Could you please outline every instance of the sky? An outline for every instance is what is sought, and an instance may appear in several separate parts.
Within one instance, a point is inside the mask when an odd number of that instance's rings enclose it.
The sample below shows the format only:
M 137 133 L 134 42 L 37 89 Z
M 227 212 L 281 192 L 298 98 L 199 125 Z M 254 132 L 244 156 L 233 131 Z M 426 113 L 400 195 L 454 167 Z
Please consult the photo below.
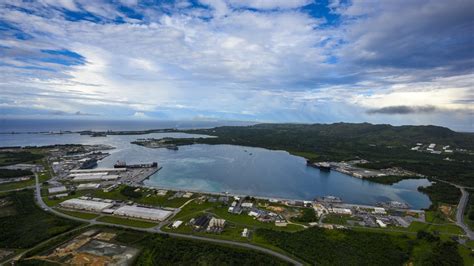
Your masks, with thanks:
M 0 119 L 49 119 L 54 118 L 108 120 L 227 120 L 273 122 L 329 123 L 336 122 L 360 122 L 446 126 L 459 131 L 474 131 L 474 1 L 470 0 L 351 0 L 178 0 L 174 1 L 132 0 L 38 0 L 32 1 L 0 0 Z

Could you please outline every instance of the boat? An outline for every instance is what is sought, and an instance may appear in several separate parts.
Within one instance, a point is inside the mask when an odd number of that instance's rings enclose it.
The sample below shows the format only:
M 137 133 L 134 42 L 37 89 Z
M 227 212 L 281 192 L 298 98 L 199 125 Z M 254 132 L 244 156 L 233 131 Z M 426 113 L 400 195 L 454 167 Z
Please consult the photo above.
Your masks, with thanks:
M 309 160 L 307 160 L 307 165 L 312 167 L 320 169 L 322 171 L 330 171 L 331 169 L 331 165 L 327 162 L 316 162 L 314 163 Z
M 96 167 L 97 165 L 97 161 L 99 160 L 95 159 L 90 159 L 86 161 L 80 166 L 80 169 L 91 169 Z

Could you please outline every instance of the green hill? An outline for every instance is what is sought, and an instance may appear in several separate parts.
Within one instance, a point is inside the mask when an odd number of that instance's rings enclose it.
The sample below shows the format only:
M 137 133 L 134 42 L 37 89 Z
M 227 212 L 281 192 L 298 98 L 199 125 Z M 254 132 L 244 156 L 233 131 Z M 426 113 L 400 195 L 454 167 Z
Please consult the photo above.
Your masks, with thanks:
M 189 130 L 185 132 L 216 136 L 218 138 L 175 139 L 169 141 L 175 144 L 182 145 L 195 143 L 216 144 L 231 144 L 285 150 L 291 153 L 302 156 L 313 161 L 339 161 L 357 159 L 365 159 L 371 161 L 370 168 L 383 168 L 395 166 L 429 176 L 438 177 L 450 181 L 468 186 L 474 187 L 474 134 L 456 132 L 444 127 L 432 126 L 407 126 L 375 125 L 367 123 L 336 123 L 334 124 L 260 124 L 242 127 L 232 126 L 219 127 L 210 129 Z M 451 154 L 433 154 L 426 152 L 417 152 L 409 149 L 417 143 L 436 143 L 438 147 L 449 145 L 455 152 Z M 448 156 L 450 161 L 444 160 Z

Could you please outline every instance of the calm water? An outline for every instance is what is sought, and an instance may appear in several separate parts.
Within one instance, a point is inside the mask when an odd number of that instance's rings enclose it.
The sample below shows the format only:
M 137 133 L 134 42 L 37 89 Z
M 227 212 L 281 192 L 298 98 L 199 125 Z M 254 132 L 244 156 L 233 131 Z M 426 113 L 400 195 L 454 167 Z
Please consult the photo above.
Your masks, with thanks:
M 59 119 L 55 120 L 28 120 L 0 119 L 0 132 L 39 132 L 64 131 L 75 131 L 90 130 L 99 131 L 112 130 L 116 131 L 123 130 L 145 130 L 150 129 L 173 128 L 187 129 L 194 128 L 208 128 L 220 126 L 241 126 L 255 124 L 251 122 L 233 121 L 167 121 L 145 120 L 124 121 L 116 120 L 112 121 L 94 120 L 63 120 Z
M 429 197 L 417 191 L 417 187 L 429 185 L 429 181 L 425 179 L 415 180 L 405 180 L 391 186 L 378 184 L 358 179 L 333 171 L 329 173 L 321 172 L 317 169 L 307 167 L 304 158 L 293 156 L 283 151 L 272 151 L 264 149 L 229 145 L 194 145 L 180 147 L 178 151 L 163 149 L 152 149 L 130 144 L 130 141 L 140 138 L 185 137 L 190 135 L 182 133 L 158 133 L 153 134 L 134 136 L 113 136 L 93 138 L 76 134 L 54 135 L 30 134 L 0 134 L 0 146 L 14 146 L 64 144 L 70 143 L 81 144 L 109 144 L 116 147 L 112 154 L 99 163 L 99 167 L 110 167 L 118 160 L 124 160 L 130 163 L 157 161 L 164 168 L 148 179 L 145 184 L 152 186 L 198 190 L 210 192 L 220 192 L 227 191 L 233 193 L 296 199 L 312 199 L 317 196 L 332 195 L 339 196 L 347 202 L 361 204 L 374 204 L 379 201 L 394 200 L 408 203 L 412 208 L 427 208 L 430 204 Z

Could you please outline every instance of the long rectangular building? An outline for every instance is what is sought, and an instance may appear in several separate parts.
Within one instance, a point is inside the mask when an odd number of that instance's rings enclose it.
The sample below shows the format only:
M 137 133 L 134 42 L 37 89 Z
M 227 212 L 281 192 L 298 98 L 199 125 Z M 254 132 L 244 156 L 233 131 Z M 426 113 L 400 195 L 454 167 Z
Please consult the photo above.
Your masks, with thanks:
M 154 208 L 150 208 L 135 206 L 123 206 L 119 208 L 113 214 L 118 215 L 130 217 L 150 220 L 157 221 L 162 221 L 169 217 L 172 213 L 173 212 L 161 209 Z
M 72 181 L 75 182 L 83 182 L 98 181 L 102 181 L 115 180 L 119 178 L 119 176 L 117 175 L 80 175 L 82 176 L 77 176 L 73 177 Z
M 128 170 L 125 168 L 96 168 L 94 169 L 79 169 L 71 170 L 70 173 L 89 173 L 106 172 L 124 172 Z
M 75 198 L 74 199 L 70 199 L 65 201 L 61 203 L 60 204 L 61 207 L 89 211 L 100 212 L 104 209 L 105 209 L 109 208 L 113 206 L 113 203 L 102 202 L 100 201 L 87 200 Z

